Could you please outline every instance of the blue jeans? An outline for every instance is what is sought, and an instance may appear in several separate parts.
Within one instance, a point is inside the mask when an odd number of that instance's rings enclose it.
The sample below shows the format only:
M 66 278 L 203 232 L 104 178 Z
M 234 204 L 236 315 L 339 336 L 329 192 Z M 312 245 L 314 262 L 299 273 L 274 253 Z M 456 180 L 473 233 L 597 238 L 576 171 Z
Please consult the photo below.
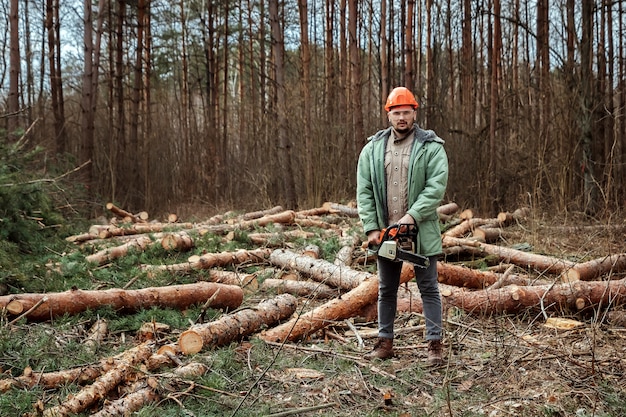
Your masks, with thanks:
M 379 257 L 377 261 L 379 282 L 378 303 L 378 337 L 394 339 L 394 322 L 396 314 L 398 292 L 402 262 L 395 262 Z M 425 318 L 426 340 L 440 340 L 442 336 L 442 306 L 437 275 L 437 256 L 429 256 L 430 264 L 426 269 L 415 267 L 415 277 L 420 293 L 423 306 L 423 314 Z

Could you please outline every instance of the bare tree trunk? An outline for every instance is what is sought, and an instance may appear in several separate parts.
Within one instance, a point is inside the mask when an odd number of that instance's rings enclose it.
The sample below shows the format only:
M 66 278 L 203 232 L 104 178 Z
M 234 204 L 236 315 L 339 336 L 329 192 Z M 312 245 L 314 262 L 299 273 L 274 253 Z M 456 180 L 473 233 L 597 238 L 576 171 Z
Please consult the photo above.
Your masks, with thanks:
M 48 37 L 48 52 L 50 72 L 50 88 L 51 102 L 54 119 L 54 124 L 56 151 L 59 155 L 67 152 L 67 146 L 65 132 L 65 118 L 64 105 L 60 59 L 60 45 L 59 34 L 60 30 L 59 13 L 59 0 L 46 0 L 46 25 Z
M 310 196 L 314 194 L 314 181 L 313 162 L 314 152 L 311 134 L 311 97 L 310 74 L 311 57 L 309 43 L 308 26 L 308 17 L 307 0 L 298 0 L 298 6 L 300 22 L 301 66 L 301 84 L 302 97 L 304 101 L 302 108 L 304 112 L 304 126 L 302 126 L 301 132 L 304 137 L 305 173 L 306 195 Z
M 363 110 L 361 105 L 362 101 L 361 96 L 361 70 L 359 52 L 360 50 L 357 35 L 358 7 L 358 0 L 349 0 L 349 26 L 350 70 L 351 111 L 353 119 L 354 149 L 354 162 L 365 141 L 363 130 Z
M 284 35 L 279 14 L 278 0 L 269 0 L 269 7 L 270 23 L 272 30 L 272 46 L 274 61 L 276 91 L 277 115 L 277 130 L 279 147 L 284 173 L 283 177 L 284 183 L 284 194 L 287 208 L 293 209 L 297 207 L 294 173 L 292 165 L 292 151 L 291 142 L 286 130 L 285 85 L 284 48 Z
M 19 22 L 18 18 L 19 12 L 19 0 L 11 0 L 9 18 L 10 30 L 10 53 L 9 88 L 7 104 L 8 118 L 8 133 L 10 138 L 14 136 L 19 125 L 19 80 L 21 71 L 20 68 L 20 59 Z
M 131 106 L 129 118 L 129 134 L 130 152 L 134 155 L 144 155 L 141 148 L 139 136 L 140 108 L 142 97 L 144 76 L 143 71 L 144 35 L 145 31 L 146 11 L 146 0 L 138 0 L 137 5 L 137 34 L 135 56 L 135 62 L 133 70 L 133 86 L 131 94 Z M 129 164 L 127 174 L 131 178 L 135 184 L 144 184 L 138 174 L 143 174 L 143 164 L 144 158 L 135 158 L 135 163 Z M 130 202 L 131 207 L 139 207 L 144 202 L 139 200 L 140 196 L 145 194 L 145 190 L 138 192 L 129 194 Z
M 582 162 L 581 166 L 583 174 L 583 207 L 586 213 L 593 214 L 597 211 L 598 184 L 595 175 L 595 165 L 593 151 L 593 142 L 594 138 L 593 129 L 593 55 L 593 19 L 594 1 L 590 0 L 582 0 L 582 25 L 581 50 L 581 78 L 582 96 L 580 101 L 582 105 L 580 121 L 581 125 L 581 134 Z
M 121 200 L 124 206 L 126 203 L 127 186 L 123 180 L 120 180 L 126 170 L 129 149 L 126 134 L 126 127 L 124 91 L 124 59 L 125 55 L 124 46 L 124 25 L 126 17 L 126 0 L 118 0 L 116 13 L 112 14 L 116 16 L 115 29 L 115 48 L 113 53 L 115 58 L 114 83 L 114 95 L 116 115 L 114 140 L 116 141 L 115 168 L 113 183 L 114 190 L 118 193 L 112 195 L 112 200 Z
M 335 7 L 335 0 L 326 0 L 325 5 L 326 22 L 325 31 L 325 46 L 324 50 L 325 58 L 325 78 L 325 105 L 326 111 L 325 113 L 327 121 L 332 122 L 334 118 L 336 106 L 335 105 L 335 90 L 334 81 L 335 77 L 334 64 L 334 29 Z
M 496 130 L 498 122 L 498 97 L 500 74 L 500 65 L 502 38 L 500 20 L 500 15 L 501 11 L 500 4 L 500 0 L 494 0 L 493 21 L 493 34 L 490 39 L 492 39 L 491 52 L 490 57 L 491 61 L 490 98 L 490 119 L 489 140 L 490 146 L 488 172 L 490 195 L 494 196 L 492 210 L 500 210 L 497 206 L 499 198 L 495 197 L 500 195 L 499 190 L 499 180 L 497 174 L 499 172 L 498 161 L 499 154 L 498 149 L 498 141 L 496 137 Z
M 412 91 L 415 91 L 414 78 L 414 71 L 413 67 L 414 55 L 414 25 L 413 27 L 414 19 L 414 14 L 415 0 L 408 0 L 405 34 L 405 64 L 404 85 Z
M 384 102 L 389 94 L 390 90 L 388 48 L 387 25 L 387 0 L 382 0 L 380 7 L 380 62 L 381 84 L 381 96 L 382 102 L 379 107 L 382 121 L 387 124 L 387 116 L 384 107 Z
M 82 142 L 80 159 L 83 161 L 91 160 L 93 154 L 94 138 L 94 118 L 92 102 L 94 99 L 94 72 L 98 72 L 94 66 L 93 59 L 94 55 L 93 34 L 93 23 L 92 4 L 91 0 L 83 0 L 84 16 L 83 49 L 84 52 L 82 93 L 81 104 L 81 114 Z M 89 189 L 92 185 L 92 163 L 86 169 L 86 184 Z

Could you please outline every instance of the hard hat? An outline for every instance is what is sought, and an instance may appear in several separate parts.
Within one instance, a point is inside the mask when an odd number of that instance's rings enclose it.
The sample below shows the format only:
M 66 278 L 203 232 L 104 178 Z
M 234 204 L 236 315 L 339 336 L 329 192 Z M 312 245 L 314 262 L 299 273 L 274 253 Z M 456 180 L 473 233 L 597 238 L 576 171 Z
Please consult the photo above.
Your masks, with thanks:
M 414 96 L 408 88 L 404 87 L 397 87 L 392 90 L 387 99 L 385 106 L 385 111 L 390 111 L 394 107 L 398 106 L 407 105 L 411 106 L 415 109 L 419 106 Z

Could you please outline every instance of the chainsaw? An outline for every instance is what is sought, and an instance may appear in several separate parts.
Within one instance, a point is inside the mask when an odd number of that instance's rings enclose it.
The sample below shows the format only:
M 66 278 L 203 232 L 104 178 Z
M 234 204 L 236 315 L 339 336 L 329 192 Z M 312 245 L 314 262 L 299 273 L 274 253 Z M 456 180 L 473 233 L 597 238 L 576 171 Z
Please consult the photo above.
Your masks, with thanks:
M 410 224 L 394 224 L 382 230 L 379 240 L 377 256 L 394 261 L 405 261 L 421 268 L 427 268 L 430 263 L 428 257 L 416 253 L 418 239 L 418 229 L 416 225 Z

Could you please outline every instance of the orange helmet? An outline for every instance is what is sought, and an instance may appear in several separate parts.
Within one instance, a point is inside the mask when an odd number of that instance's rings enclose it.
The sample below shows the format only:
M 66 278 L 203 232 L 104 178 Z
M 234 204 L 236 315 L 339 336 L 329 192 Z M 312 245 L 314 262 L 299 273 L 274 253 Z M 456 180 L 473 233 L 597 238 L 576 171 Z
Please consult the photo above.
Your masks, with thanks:
M 397 87 L 392 90 L 387 99 L 385 106 L 385 111 L 389 112 L 393 107 L 407 105 L 411 106 L 415 109 L 419 106 L 413 94 L 405 87 Z

